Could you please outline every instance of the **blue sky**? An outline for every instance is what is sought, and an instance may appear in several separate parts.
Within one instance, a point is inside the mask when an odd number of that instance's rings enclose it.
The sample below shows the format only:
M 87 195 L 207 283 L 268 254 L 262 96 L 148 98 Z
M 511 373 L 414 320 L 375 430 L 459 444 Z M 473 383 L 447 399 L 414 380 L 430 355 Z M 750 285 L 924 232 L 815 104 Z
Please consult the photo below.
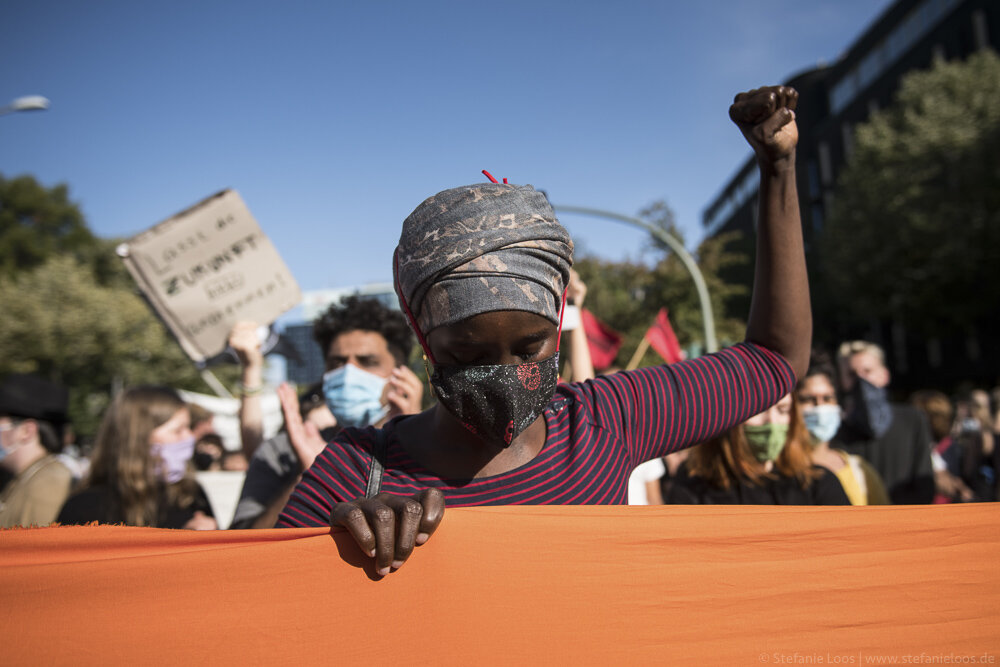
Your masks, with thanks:
M 822 61 L 833 62 L 890 3 L 886 0 L 708 0 L 704 2 L 242 2 L 65 2 L 6 0 L 0 10 L 0 105 L 20 95 L 39 94 L 52 99 L 51 110 L 0 117 L 0 173 L 8 177 L 28 172 L 47 185 L 66 182 L 95 232 L 103 236 L 130 236 L 225 187 L 237 188 L 305 290 L 389 281 L 390 260 L 402 219 L 426 197 L 442 189 L 483 180 L 480 169 L 546 190 L 553 202 L 634 214 L 657 198 L 669 202 L 690 245 L 700 237 L 700 213 L 749 152 L 726 112 L 736 91 L 781 81 Z M 616 259 L 641 256 L 643 234 L 611 223 L 566 215 L 561 218 L 585 253 Z

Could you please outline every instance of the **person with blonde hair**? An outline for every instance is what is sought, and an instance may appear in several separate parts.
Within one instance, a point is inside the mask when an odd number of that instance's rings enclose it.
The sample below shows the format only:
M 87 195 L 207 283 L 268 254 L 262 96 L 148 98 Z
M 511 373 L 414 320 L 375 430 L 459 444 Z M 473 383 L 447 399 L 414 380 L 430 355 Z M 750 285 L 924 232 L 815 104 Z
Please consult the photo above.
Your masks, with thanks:
M 869 461 L 884 481 L 892 504 L 909 504 L 932 503 L 934 496 L 934 482 L 931 454 L 931 435 L 925 417 L 913 406 L 889 402 L 888 388 L 891 379 L 884 352 L 878 345 L 867 341 L 857 340 L 844 342 L 837 351 L 844 411 L 842 423 L 833 441 L 834 446 Z
M 98 432 L 89 475 L 80 491 L 69 497 L 56 520 L 63 524 L 84 524 L 92 522 L 165 528 L 216 529 L 217 525 L 207 496 L 190 473 L 189 462 L 194 452 L 194 437 L 190 431 L 191 417 L 187 406 L 175 390 L 157 386 L 139 386 L 127 390 L 114 399 L 104 416 Z

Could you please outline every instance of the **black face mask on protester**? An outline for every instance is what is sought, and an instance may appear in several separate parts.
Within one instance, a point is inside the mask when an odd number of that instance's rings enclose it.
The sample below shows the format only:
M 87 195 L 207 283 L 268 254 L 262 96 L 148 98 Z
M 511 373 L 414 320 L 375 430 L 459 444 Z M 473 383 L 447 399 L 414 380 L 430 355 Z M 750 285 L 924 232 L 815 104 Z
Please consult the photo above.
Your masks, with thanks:
M 877 439 L 885 435 L 892 423 L 892 414 L 885 387 L 877 387 L 869 382 L 860 378 L 855 378 L 855 383 L 846 400 L 847 408 L 843 423 L 865 437 Z
M 207 471 L 213 463 L 214 463 L 218 460 L 210 454 L 205 452 L 196 452 L 192 459 L 195 469 L 199 471 Z
M 436 366 L 430 380 L 439 402 L 471 432 L 488 442 L 506 447 L 538 418 L 553 396 L 556 388 L 558 375 L 558 351 L 544 361 L 507 365 L 455 366 Z

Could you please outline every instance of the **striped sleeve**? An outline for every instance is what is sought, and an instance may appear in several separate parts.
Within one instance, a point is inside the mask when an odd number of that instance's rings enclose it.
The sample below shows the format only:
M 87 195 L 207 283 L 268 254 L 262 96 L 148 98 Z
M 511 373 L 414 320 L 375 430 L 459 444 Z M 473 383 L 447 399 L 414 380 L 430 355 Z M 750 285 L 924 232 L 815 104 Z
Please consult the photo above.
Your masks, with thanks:
M 599 378 L 589 383 L 593 394 L 594 418 L 601 426 L 620 432 L 635 465 L 704 441 L 762 411 L 775 403 L 792 389 L 796 377 L 783 356 L 756 344 L 745 342 L 718 352 L 678 363 L 644 368 Z
M 329 525 L 333 503 L 348 501 L 364 496 L 371 451 L 375 431 L 371 427 L 363 430 L 345 429 L 326 447 L 313 464 L 303 475 L 276 523 L 276 527 L 320 527 Z

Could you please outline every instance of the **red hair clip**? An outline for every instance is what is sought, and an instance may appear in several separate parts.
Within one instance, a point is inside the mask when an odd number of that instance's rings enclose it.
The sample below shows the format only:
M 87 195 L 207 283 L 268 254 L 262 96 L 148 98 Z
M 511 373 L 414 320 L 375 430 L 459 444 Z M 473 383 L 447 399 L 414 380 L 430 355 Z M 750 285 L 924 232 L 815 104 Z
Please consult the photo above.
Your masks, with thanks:
M 482 172 L 491 182 L 496 184 L 498 182 L 485 168 Z M 508 180 L 505 176 L 503 179 L 503 184 L 508 184 Z

